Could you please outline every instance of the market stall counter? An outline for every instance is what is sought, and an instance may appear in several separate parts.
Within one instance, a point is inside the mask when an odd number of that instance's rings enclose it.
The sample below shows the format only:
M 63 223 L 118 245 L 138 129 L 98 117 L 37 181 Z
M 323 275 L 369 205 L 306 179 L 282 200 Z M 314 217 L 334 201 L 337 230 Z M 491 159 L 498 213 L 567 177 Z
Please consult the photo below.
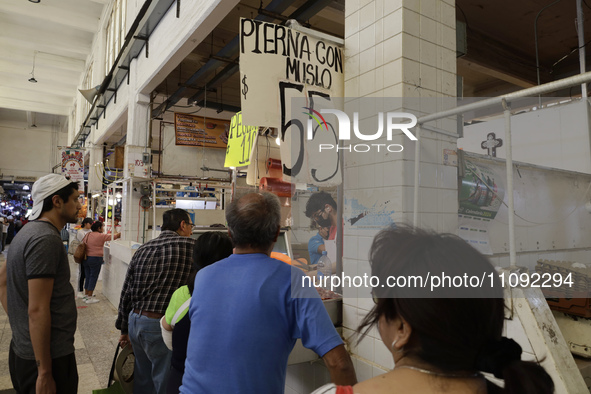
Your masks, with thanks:
M 104 265 L 102 270 L 103 284 L 103 293 L 116 309 L 118 308 L 121 292 L 129 264 L 135 252 L 141 244 L 136 242 L 118 239 L 110 242 L 106 242 L 104 248 Z
M 124 240 L 115 240 L 104 244 L 104 258 L 105 264 L 103 268 L 103 293 L 116 309 L 118 308 L 121 292 L 129 264 L 135 252 L 141 245 L 140 243 Z M 330 297 L 323 295 L 323 302 L 333 323 L 338 327 L 342 321 L 342 297 L 336 293 L 332 293 Z M 312 351 L 304 347 L 299 338 L 288 360 L 288 365 L 311 361 L 318 359 L 318 355 Z M 291 260 L 292 256 L 288 235 L 289 229 L 282 229 L 279 237 L 274 249 L 274 253 L 283 260 Z M 192 237 L 196 239 L 202 234 L 208 231 L 227 231 L 227 229 L 219 227 L 215 228 L 207 227 L 194 229 Z M 297 265 L 301 268 L 305 270 L 305 266 Z M 313 269 L 310 273 L 316 273 Z

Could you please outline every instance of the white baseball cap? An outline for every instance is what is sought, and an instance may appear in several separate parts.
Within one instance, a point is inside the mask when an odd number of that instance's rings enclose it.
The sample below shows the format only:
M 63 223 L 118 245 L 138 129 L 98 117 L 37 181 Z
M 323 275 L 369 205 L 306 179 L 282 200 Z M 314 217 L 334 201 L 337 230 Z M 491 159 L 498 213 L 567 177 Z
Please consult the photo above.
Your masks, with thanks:
M 33 220 L 38 219 L 42 211 L 44 199 L 52 195 L 59 190 L 69 185 L 72 181 L 64 176 L 59 174 L 48 174 L 38 179 L 33 185 L 31 193 L 33 204 L 32 211 L 28 220 Z

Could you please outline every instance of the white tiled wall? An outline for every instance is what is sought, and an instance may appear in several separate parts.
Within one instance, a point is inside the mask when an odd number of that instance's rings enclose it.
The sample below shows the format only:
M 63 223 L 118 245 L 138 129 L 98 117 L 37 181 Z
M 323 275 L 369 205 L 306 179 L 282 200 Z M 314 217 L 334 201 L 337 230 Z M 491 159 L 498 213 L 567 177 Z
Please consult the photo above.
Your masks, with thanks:
M 345 0 L 345 97 L 451 97 L 456 95 L 455 71 L 455 9 L 453 0 Z M 345 154 L 344 184 L 345 200 L 355 198 L 359 201 L 369 195 L 382 201 L 393 200 L 395 222 L 412 220 L 414 173 L 414 143 L 402 136 L 395 136 L 392 141 L 377 141 L 404 145 L 404 153 Z M 420 225 L 442 231 L 455 231 L 457 227 L 456 168 L 443 166 L 443 149 L 455 149 L 455 139 L 426 131 L 421 134 L 421 161 L 420 174 L 421 196 L 419 203 Z M 343 315 L 344 336 L 350 346 L 359 382 L 383 373 L 393 367 L 391 354 L 381 341 L 375 328 L 358 344 L 352 335 L 361 320 L 374 305 L 368 294 L 360 294 L 357 289 L 345 291 Z M 380 228 L 361 228 L 346 224 L 344 235 L 344 274 L 352 276 L 371 272 L 367 259 L 372 239 Z M 316 371 L 320 368 L 317 364 L 288 368 L 287 393 L 306 393 L 311 382 L 316 387 L 321 384 Z M 455 123 L 444 119 L 432 125 L 454 131 Z
M 346 0 L 345 53 L 350 68 L 345 68 L 345 97 L 371 96 L 376 97 L 432 97 L 455 96 L 455 10 L 453 1 L 419 0 L 390 1 L 386 0 L 363 1 Z M 359 196 L 364 192 L 396 199 L 395 221 L 408 221 L 412 216 L 414 190 L 414 143 L 400 136 L 400 141 L 390 141 L 405 146 L 402 154 L 345 155 L 345 199 Z M 457 227 L 457 168 L 443 165 L 443 149 L 455 149 L 455 140 L 425 130 L 420 137 L 421 147 L 419 219 L 420 225 L 442 231 L 455 231 Z M 359 381 L 365 380 L 393 367 L 392 357 L 374 328 L 361 343 L 350 342 Z M 344 267 L 345 274 L 351 275 L 371 272 L 367 258 L 372 239 L 379 228 L 359 230 L 352 226 L 345 226 Z M 343 323 L 345 337 L 351 336 L 361 320 L 373 306 L 372 298 L 353 289 L 347 290 L 344 298 Z M 455 127 L 455 122 L 448 123 L 447 127 Z

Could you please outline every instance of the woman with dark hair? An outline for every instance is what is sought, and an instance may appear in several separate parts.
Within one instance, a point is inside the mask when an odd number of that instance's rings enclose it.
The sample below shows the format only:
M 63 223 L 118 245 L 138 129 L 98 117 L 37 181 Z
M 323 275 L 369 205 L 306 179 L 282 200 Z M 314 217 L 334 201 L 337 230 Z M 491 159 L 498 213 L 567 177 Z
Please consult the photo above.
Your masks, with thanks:
M 83 301 L 89 304 L 96 303 L 100 301 L 95 297 L 92 296 L 99 276 L 102 265 L 104 263 L 103 256 L 103 244 L 111 239 L 111 233 L 103 234 L 104 228 L 104 223 L 97 221 L 91 225 L 91 232 L 88 233 L 83 240 L 86 245 L 86 250 L 87 258 L 83 262 L 83 267 L 85 271 L 85 285 L 84 283 L 85 295 Z M 114 239 L 118 239 L 121 235 L 121 233 L 115 233 L 113 237 Z
M 191 323 L 189 319 L 188 311 L 196 276 L 199 270 L 231 255 L 233 251 L 232 243 L 226 232 L 210 231 L 199 236 L 193 249 L 193 268 L 185 286 L 180 287 L 172 296 L 165 315 L 161 320 L 163 338 L 168 347 L 172 349 L 172 357 L 167 389 L 168 394 L 177 394 L 182 383 L 188 341 Z
M 91 218 L 87 217 L 82 221 L 80 229 L 77 232 L 76 236 L 69 248 L 68 253 L 73 255 L 77 247 L 83 240 L 86 235 L 92 231 L 91 227 L 94 222 Z M 81 298 L 84 299 L 85 295 L 84 291 L 85 273 L 84 269 L 83 264 L 79 264 L 78 287 L 79 294 L 78 292 L 77 298 Z
M 430 288 L 378 286 L 372 290 L 375 305 L 359 326 L 360 341 L 375 325 L 384 344 L 392 354 L 395 366 L 392 371 L 349 387 L 326 385 L 313 393 L 335 393 L 375 394 L 388 393 L 482 393 L 549 394 L 554 392 L 554 383 L 544 369 L 536 363 L 521 361 L 521 348 L 515 341 L 502 336 L 504 320 L 504 301 L 502 287 L 496 271 L 485 257 L 457 236 L 449 234 L 439 234 L 405 227 L 382 230 L 374 239 L 370 251 L 370 261 L 373 276 L 379 278 L 381 284 L 386 284 L 388 279 L 415 276 L 440 275 L 467 277 L 486 277 L 483 287 L 439 288 L 433 293 Z M 503 389 L 486 380 L 480 372 L 488 372 L 505 381 Z

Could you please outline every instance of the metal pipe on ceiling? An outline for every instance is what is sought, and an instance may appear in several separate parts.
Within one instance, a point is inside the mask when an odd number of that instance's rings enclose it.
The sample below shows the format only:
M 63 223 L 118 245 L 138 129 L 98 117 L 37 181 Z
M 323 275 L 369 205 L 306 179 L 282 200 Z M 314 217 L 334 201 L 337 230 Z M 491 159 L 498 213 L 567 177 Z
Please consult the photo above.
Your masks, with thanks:
M 145 0 L 126 36 L 122 47 L 111 69 L 101 84 L 98 95 L 93 104 L 74 139 L 72 147 L 81 147 L 90 133 L 91 127 L 105 111 L 107 105 L 114 96 L 116 100 L 116 93 L 118 88 L 129 75 L 129 67 L 132 60 L 137 57 L 146 44 L 148 39 L 175 0 Z
M 587 72 L 582 74 L 515 92 L 466 105 L 433 114 L 420 117 L 417 122 L 417 126 L 421 128 L 424 123 L 460 114 L 469 111 L 490 106 L 502 105 L 505 123 L 505 142 L 507 149 L 506 167 L 507 171 L 507 193 L 509 217 L 510 259 L 510 263 L 513 268 L 516 264 L 516 249 L 514 237 L 514 207 L 513 184 L 513 166 L 511 144 L 511 111 L 509 103 L 518 98 L 535 96 L 556 91 L 560 89 L 587 83 L 591 81 L 591 72 Z M 417 176 L 419 174 L 420 158 L 414 161 L 415 173 L 415 180 L 414 189 L 415 203 L 413 209 L 413 218 L 415 225 L 418 220 L 418 200 L 419 184 Z M 415 143 L 419 146 L 419 140 Z M 420 148 L 416 148 L 420 154 Z
M 586 63 L 585 56 L 586 52 L 585 48 L 584 29 L 584 16 L 582 6 L 582 0 L 576 0 L 577 18 L 577 29 L 579 52 L 580 73 L 584 73 L 586 70 Z M 581 87 L 582 98 L 587 98 L 587 88 L 585 82 Z
M 309 0 L 286 18 L 304 22 L 332 3 L 332 0 Z M 266 14 L 259 14 L 254 20 L 270 21 L 275 18 L 269 15 L 279 14 L 276 18 L 292 4 L 295 0 L 275 0 L 264 9 Z M 201 78 L 205 78 L 215 71 L 215 69 L 223 64 L 223 62 L 212 58 L 182 85 L 187 86 L 196 85 Z M 163 112 L 171 107 L 175 104 L 183 97 L 186 87 L 181 87 L 175 92 L 164 102 L 154 110 L 154 117 L 160 116 Z M 214 56 L 226 59 L 232 59 L 239 54 L 239 35 L 236 35 L 230 42 Z M 209 87 L 219 86 L 222 82 L 226 80 L 239 70 L 238 66 L 232 67 L 229 65 L 212 79 L 204 84 Z M 189 104 L 200 101 L 204 97 L 205 92 L 198 92 L 187 100 Z
M 179 88 L 166 100 L 153 110 L 153 118 L 161 116 L 167 110 L 183 98 L 185 92 L 188 86 L 197 85 L 198 79 L 209 77 L 219 67 L 226 63 L 218 59 L 211 58 Z M 239 37 L 237 34 L 227 45 L 214 55 L 219 58 L 232 59 L 238 54 L 239 48 Z M 264 9 L 269 11 L 281 13 L 296 0 L 274 0 Z M 263 20 L 267 20 L 270 18 L 259 15 L 254 19 Z M 211 86 L 208 82 L 206 85 Z M 200 101 L 196 99 L 192 101 Z

